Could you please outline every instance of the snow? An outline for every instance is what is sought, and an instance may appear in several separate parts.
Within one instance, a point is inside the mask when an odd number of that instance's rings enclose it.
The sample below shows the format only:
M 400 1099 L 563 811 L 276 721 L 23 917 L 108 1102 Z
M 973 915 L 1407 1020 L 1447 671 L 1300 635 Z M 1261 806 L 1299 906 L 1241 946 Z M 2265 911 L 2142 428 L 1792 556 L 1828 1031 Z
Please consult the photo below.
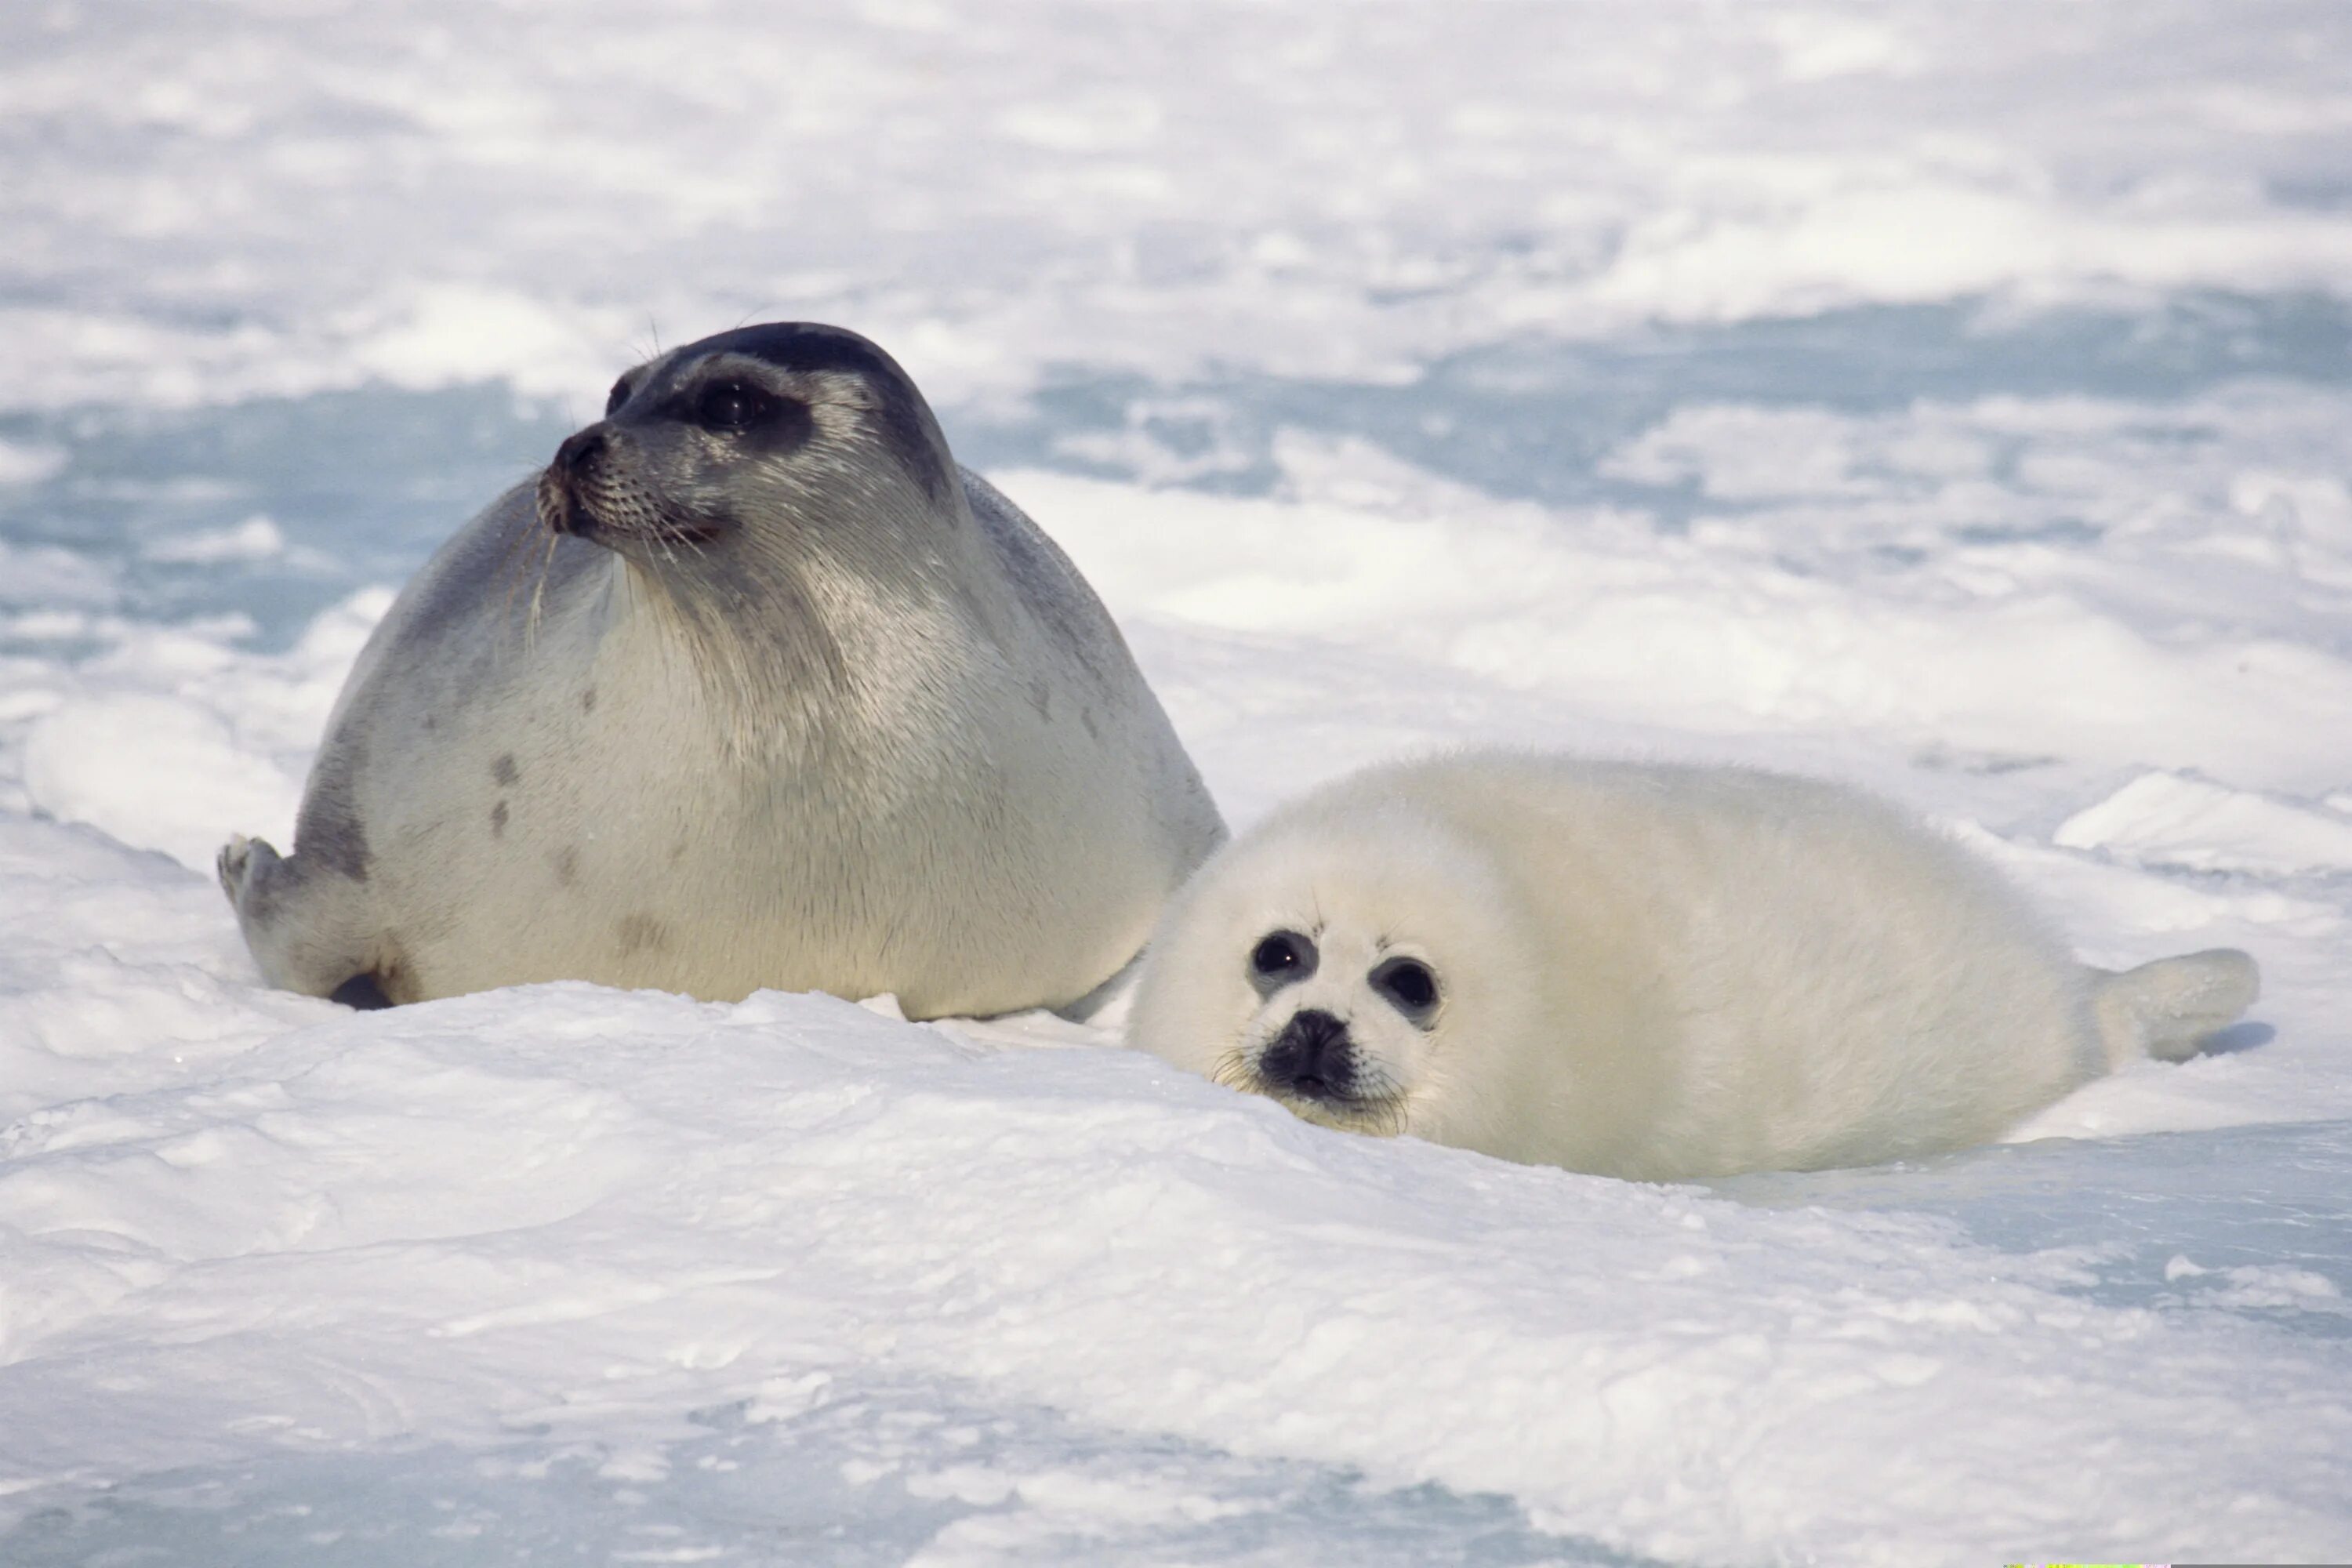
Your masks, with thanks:
M 2338 811 L 2302 807 L 2172 773 L 2151 773 L 2133 781 L 2111 797 L 2070 817 L 2053 836 L 2053 842 L 2067 848 L 2102 848 L 2143 863 L 2173 864 L 2191 868 L 2290 871 L 2299 868 L 2352 871 L 2352 818 Z
M 0 391 L 0 1562 L 1426 1563 L 2345 1558 L 2352 1532 L 2352 468 L 2350 24 L 2326 4 L 1656 6 L 998 6 L 402 8 L 56 3 L 0 14 L 0 314 L 16 373 Z M 882 1004 L 764 994 L 733 1007 L 565 984 L 364 1015 L 259 988 L 209 868 L 230 830 L 287 837 L 317 735 L 360 642 L 431 545 L 551 447 L 652 345 L 778 315 L 867 330 L 931 391 L 950 438 L 1060 539 L 1100 589 L 1234 823 L 1350 765 L 1478 740 L 1759 763 L 1849 778 L 1908 805 L 1998 862 L 2101 965 L 2230 943 L 2262 959 L 2266 995 L 2212 1055 L 2095 1082 L 1988 1148 L 1897 1167 L 1646 1187 L 1328 1133 L 1118 1048 L 1115 1030 L 1035 1017 L 913 1026 Z

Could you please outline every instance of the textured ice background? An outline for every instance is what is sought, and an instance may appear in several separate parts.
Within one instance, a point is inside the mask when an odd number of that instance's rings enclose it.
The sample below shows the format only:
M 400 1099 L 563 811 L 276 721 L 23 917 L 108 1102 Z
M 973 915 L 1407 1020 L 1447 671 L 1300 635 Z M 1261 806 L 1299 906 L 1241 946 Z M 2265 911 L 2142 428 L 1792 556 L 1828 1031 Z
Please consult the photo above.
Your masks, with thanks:
M 756 5 L 23 3 L 0 11 L 0 1560 L 5 1563 L 1581 1563 L 2352 1557 L 2352 16 L 2328 3 L 1998 5 Z M 285 835 L 326 708 L 393 586 L 655 345 L 782 316 L 840 321 L 878 337 L 933 395 L 951 439 L 1067 544 L 1113 607 L 1232 818 L 1400 748 L 1489 739 L 1794 767 L 1868 784 L 1963 835 L 2029 887 L 2100 963 L 2227 942 L 2261 956 L 2268 994 L 2214 1056 L 2095 1083 L 1992 1147 L 1907 1166 L 1651 1188 L 1328 1134 L 1043 1019 L 920 1027 L 831 999 L 764 994 L 732 1008 L 564 984 L 367 1016 L 259 989 L 207 868 L 228 830 Z

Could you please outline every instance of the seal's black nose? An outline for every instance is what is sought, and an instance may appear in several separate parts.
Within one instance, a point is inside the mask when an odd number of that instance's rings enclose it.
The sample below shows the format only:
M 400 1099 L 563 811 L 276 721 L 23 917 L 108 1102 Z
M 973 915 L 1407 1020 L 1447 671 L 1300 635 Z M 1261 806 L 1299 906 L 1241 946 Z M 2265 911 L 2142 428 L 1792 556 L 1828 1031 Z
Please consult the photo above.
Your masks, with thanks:
M 1259 1072 L 1271 1086 L 1311 1099 L 1343 1099 L 1351 1092 L 1355 1075 L 1352 1048 L 1346 1024 L 1321 1009 L 1303 1009 L 1293 1016 L 1259 1058 Z
M 609 441 L 602 423 L 588 426 L 564 439 L 537 486 L 536 505 L 540 521 L 551 532 L 589 538 L 597 532 L 594 521 L 584 505 L 581 488 L 592 481 L 606 453 Z
M 591 472 L 603 458 L 607 445 L 606 434 L 600 424 L 577 431 L 562 443 L 552 464 L 558 470 L 569 475 L 583 476 Z

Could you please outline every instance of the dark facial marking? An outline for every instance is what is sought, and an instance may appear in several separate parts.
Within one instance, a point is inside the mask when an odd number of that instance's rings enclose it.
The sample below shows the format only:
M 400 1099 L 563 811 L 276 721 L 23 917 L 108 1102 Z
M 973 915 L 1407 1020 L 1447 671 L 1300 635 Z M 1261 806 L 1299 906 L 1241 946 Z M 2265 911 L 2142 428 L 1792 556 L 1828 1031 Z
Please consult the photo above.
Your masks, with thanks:
M 581 700 L 581 707 L 583 713 L 593 712 L 597 700 L 597 690 L 593 685 L 583 690 Z
M 1248 956 L 1249 977 L 1262 995 L 1268 995 L 1280 988 L 1309 977 L 1315 973 L 1320 957 L 1312 940 L 1299 932 L 1285 930 L 1269 933 L 1259 942 Z
M 495 805 L 489 817 L 493 837 L 502 837 L 509 817 L 509 803 L 501 798 Z
M 1441 994 L 1434 973 L 1423 961 L 1403 957 L 1393 957 L 1376 966 L 1367 976 L 1369 985 L 1411 1021 L 1426 1029 L 1434 1013 Z
M 570 886 L 576 880 L 578 854 L 576 847 L 567 847 L 555 858 L 554 868 L 560 885 Z
M 1309 1007 L 1296 1014 L 1260 1055 L 1257 1070 L 1268 1085 L 1278 1091 L 1319 1100 L 1344 1100 L 1353 1097 L 1356 1077 L 1352 1045 L 1346 1025 L 1328 1012 Z
M 707 429 L 739 434 L 766 423 L 777 414 L 781 400 L 749 381 L 731 378 L 709 383 L 697 395 L 694 405 L 695 419 Z
M 680 362 L 719 353 L 740 353 L 784 370 L 801 372 L 838 371 L 860 377 L 873 395 L 877 434 L 934 500 L 948 497 L 950 479 L 933 444 L 929 407 L 905 372 L 882 350 L 856 332 L 815 323 L 768 323 L 713 335 L 681 351 Z
M 502 786 L 514 784 L 519 775 L 514 757 L 510 752 L 500 755 L 494 763 L 491 770 L 494 780 Z

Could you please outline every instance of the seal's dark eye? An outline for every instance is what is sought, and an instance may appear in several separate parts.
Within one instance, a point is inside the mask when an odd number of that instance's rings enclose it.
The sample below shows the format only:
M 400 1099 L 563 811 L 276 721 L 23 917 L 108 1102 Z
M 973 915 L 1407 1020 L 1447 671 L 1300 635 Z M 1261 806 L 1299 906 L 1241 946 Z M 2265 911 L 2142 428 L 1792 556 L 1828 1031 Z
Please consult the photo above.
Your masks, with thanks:
M 1439 992 L 1435 976 L 1424 963 L 1407 958 L 1393 958 L 1374 968 L 1368 976 L 1368 984 L 1416 1024 L 1426 1018 L 1437 1003 Z
M 615 412 L 627 401 L 629 394 L 627 380 L 625 376 L 615 381 L 610 391 L 604 411 L 607 418 Z
M 1272 989 L 1311 975 L 1317 967 L 1318 954 L 1313 941 L 1300 933 L 1280 930 L 1265 937 L 1253 950 L 1248 960 L 1253 978 L 1263 990 Z
M 766 420 L 777 408 L 777 401 L 762 390 L 739 380 L 715 382 L 702 391 L 696 402 L 696 419 L 709 429 L 737 432 L 746 430 Z

